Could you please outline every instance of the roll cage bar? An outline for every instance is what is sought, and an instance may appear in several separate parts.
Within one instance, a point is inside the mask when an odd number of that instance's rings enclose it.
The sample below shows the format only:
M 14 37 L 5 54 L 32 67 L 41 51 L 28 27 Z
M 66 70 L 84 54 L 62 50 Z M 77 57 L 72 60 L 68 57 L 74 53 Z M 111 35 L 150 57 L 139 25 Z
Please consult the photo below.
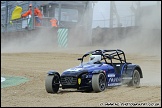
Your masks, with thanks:
M 107 60 L 108 58 L 111 62 L 112 65 L 113 62 L 112 61 L 113 59 L 121 61 L 119 62 L 122 63 L 127 63 L 126 60 L 125 53 L 121 50 L 120 49 L 114 50 L 104 50 L 98 49 L 100 50 L 96 50 L 85 53 L 82 57 L 83 58 L 78 58 L 79 61 L 80 59 L 82 64 L 84 57 L 85 57 L 91 54 L 94 55 L 101 55 L 102 59 L 100 60 L 105 60 L 106 63 L 108 63 Z

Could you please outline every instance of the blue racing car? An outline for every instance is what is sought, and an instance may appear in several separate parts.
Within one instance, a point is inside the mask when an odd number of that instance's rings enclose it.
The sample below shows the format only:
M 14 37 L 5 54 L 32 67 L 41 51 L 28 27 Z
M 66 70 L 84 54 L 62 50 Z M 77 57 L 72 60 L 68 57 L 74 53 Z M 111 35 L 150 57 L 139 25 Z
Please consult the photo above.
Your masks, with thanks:
M 127 86 L 132 86 L 139 87 L 140 83 L 140 78 L 143 78 L 143 76 L 141 68 L 139 65 L 130 63 L 126 61 L 125 53 L 122 50 L 119 49 L 115 50 L 96 50 L 85 53 L 81 58 L 77 58 L 82 62 L 78 66 L 65 70 L 61 75 L 57 72 L 53 70 L 50 70 L 47 74 L 47 76 L 45 82 L 45 87 L 47 92 L 50 93 L 57 93 L 60 87 L 63 89 L 72 88 L 79 90 L 89 91 L 100 92 L 104 91 L 106 88 L 115 86 L 119 86 L 125 84 L 129 85 Z

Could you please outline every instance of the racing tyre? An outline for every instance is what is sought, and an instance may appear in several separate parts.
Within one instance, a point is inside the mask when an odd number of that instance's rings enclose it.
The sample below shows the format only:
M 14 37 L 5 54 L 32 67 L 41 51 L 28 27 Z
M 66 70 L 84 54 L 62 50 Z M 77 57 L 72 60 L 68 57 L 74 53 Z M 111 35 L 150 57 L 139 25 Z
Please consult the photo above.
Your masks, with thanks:
M 56 74 L 52 75 L 48 75 L 46 78 L 45 83 L 46 91 L 49 93 L 57 93 L 59 89 L 59 85 L 60 79 L 58 75 Z
M 128 86 L 130 86 L 139 87 L 140 81 L 140 75 L 138 70 L 134 70 L 133 74 L 132 79 L 128 84 Z
M 98 73 L 100 74 L 94 74 L 92 77 L 92 87 L 95 92 L 101 92 L 105 90 L 106 86 L 106 79 L 104 74 L 102 73 Z

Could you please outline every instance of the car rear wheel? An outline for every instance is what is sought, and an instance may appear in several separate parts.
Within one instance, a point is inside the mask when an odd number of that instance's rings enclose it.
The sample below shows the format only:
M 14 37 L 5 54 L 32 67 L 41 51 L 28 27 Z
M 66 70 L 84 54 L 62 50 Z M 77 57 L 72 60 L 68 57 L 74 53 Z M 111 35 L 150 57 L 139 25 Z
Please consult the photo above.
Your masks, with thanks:
M 132 86 L 139 87 L 140 81 L 140 75 L 138 70 L 134 70 L 133 74 L 132 79 L 128 84 L 128 86 Z
M 106 79 L 104 74 L 102 73 L 98 73 L 100 74 L 94 74 L 92 77 L 92 87 L 95 92 L 101 92 L 105 90 L 106 86 Z
M 59 85 L 60 79 L 58 75 L 56 74 L 52 75 L 48 75 L 46 78 L 45 83 L 46 91 L 49 93 L 57 93 L 59 89 Z

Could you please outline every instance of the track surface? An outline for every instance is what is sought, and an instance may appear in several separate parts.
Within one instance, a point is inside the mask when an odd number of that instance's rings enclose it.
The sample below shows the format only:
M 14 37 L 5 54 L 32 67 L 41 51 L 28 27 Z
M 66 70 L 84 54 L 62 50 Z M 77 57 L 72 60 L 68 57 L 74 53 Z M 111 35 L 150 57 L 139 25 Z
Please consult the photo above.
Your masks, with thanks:
M 19 53 L 1 53 L 1 75 L 10 75 L 27 77 L 29 80 L 28 82 L 15 86 L 3 88 L 1 90 L 1 106 L 4 107 L 73 107 L 77 106 L 84 107 L 88 106 L 92 107 L 96 107 L 105 106 L 106 103 L 117 103 L 120 107 L 124 102 L 126 107 L 128 105 L 125 103 L 145 103 L 145 105 L 138 105 L 141 106 L 161 106 L 161 58 L 157 56 L 142 55 L 132 54 L 126 54 L 127 61 L 140 65 L 143 71 L 144 77 L 141 81 L 141 87 L 137 88 L 124 86 L 111 88 L 112 89 L 107 89 L 103 92 L 97 93 L 92 93 L 78 92 L 74 89 L 60 89 L 58 94 L 50 94 L 46 92 L 45 87 L 45 80 L 48 70 L 57 70 L 60 74 L 66 69 L 78 65 L 80 62 L 76 59 L 89 50 L 86 49 L 81 52 L 74 53 L 70 52 L 63 51 L 53 52 Z M 75 50 L 70 50 L 73 51 Z

